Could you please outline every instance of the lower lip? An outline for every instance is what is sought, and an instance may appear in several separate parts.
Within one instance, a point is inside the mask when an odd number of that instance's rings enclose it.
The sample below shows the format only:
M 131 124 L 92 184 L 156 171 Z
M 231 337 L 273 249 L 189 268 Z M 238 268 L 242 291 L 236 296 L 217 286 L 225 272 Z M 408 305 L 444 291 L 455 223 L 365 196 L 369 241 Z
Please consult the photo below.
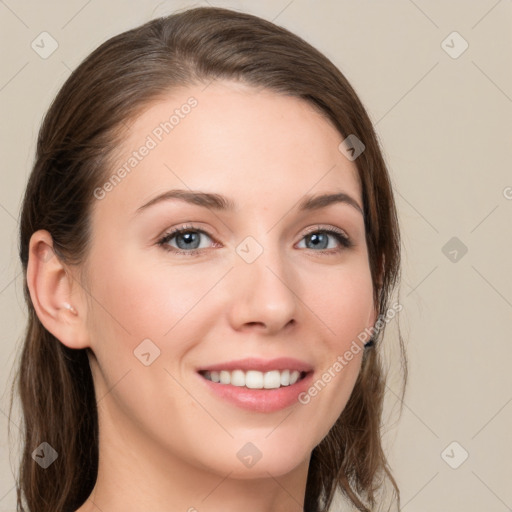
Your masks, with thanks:
M 239 387 L 227 384 L 216 383 L 205 378 L 198 373 L 199 377 L 215 395 L 243 409 L 259 412 L 268 413 L 284 409 L 298 402 L 298 398 L 299 394 L 307 390 L 312 380 L 313 372 L 310 372 L 301 380 L 292 385 L 273 389 L 250 389 L 246 387 Z

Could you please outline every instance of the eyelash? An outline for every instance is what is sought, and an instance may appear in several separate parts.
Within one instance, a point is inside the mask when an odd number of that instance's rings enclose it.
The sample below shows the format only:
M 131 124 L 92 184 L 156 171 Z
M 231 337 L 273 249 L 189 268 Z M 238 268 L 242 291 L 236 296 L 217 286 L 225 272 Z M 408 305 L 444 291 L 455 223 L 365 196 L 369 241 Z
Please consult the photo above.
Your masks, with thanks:
M 177 235 L 192 232 L 202 233 L 213 240 L 215 239 L 207 232 L 191 225 L 185 225 L 178 228 L 176 228 L 165 234 L 158 240 L 157 244 L 167 251 L 178 255 L 189 256 L 199 256 L 208 249 L 201 249 L 185 250 L 177 249 L 168 245 L 168 242 Z M 320 250 L 308 249 L 316 253 L 329 255 L 333 255 L 345 249 L 349 249 L 354 245 L 350 238 L 345 235 L 344 232 L 333 227 L 325 228 L 321 226 L 315 226 L 307 230 L 303 237 L 304 238 L 311 234 L 322 233 L 326 233 L 332 235 L 340 244 L 342 248 L 333 251 L 333 249 L 324 249 Z

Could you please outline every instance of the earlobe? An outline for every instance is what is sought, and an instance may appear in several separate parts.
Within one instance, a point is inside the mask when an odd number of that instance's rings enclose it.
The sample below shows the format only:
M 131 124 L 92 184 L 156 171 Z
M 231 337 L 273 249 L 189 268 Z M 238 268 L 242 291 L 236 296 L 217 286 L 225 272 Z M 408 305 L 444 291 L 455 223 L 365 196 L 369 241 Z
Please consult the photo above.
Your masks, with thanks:
M 64 303 L 63 306 L 64 307 L 71 312 L 76 315 L 78 314 L 77 310 L 72 306 L 68 303 Z
M 53 250 L 53 241 L 49 232 L 45 230 L 40 230 L 32 234 L 29 247 L 29 258 L 27 270 L 27 284 L 29 289 L 31 300 L 37 315 L 43 326 L 65 345 L 74 349 L 80 349 L 89 346 L 87 332 L 85 326 L 85 303 L 76 304 L 77 298 L 73 291 L 77 285 L 69 271 Z

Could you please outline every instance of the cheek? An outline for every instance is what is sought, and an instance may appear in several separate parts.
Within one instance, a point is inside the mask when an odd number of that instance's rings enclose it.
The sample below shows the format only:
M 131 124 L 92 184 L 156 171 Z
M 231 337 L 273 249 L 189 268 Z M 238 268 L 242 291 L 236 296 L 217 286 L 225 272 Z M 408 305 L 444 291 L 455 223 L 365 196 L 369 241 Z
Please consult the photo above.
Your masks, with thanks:
M 194 358 L 189 356 L 197 346 L 201 352 L 206 349 L 201 342 L 217 331 L 220 335 L 228 323 L 227 314 L 239 299 L 249 299 L 250 295 L 239 290 L 239 282 L 227 273 L 230 265 L 225 262 L 214 265 L 173 264 L 163 258 L 145 260 L 126 251 L 102 251 L 108 258 L 91 262 L 93 315 L 90 320 L 93 348 L 101 368 L 95 380 L 104 384 L 102 407 L 114 403 L 130 418 L 134 418 L 164 446 L 168 446 L 185 458 L 207 461 L 211 467 L 224 463 L 223 471 L 231 471 L 229 455 L 235 448 L 225 444 L 224 433 L 192 398 L 178 382 L 187 383 L 187 365 Z M 330 266 L 315 264 L 289 267 L 293 279 L 289 286 L 296 296 L 295 315 L 299 325 L 299 338 L 305 342 L 299 350 L 316 362 L 317 374 L 311 388 L 316 390 L 307 404 L 298 404 L 294 422 L 286 422 L 267 440 L 269 428 L 261 438 L 261 444 L 268 443 L 270 453 L 282 452 L 275 464 L 277 468 L 285 458 L 290 466 L 300 454 L 314 448 L 328 432 L 341 413 L 349 398 L 359 371 L 362 350 L 338 371 L 334 365 L 366 326 L 373 303 L 370 272 L 363 262 L 353 260 L 349 265 Z M 146 337 L 155 342 L 163 355 L 149 367 L 143 366 L 134 356 L 133 351 Z M 223 420 L 230 430 L 259 435 L 252 425 L 240 424 L 240 417 L 233 412 L 233 417 L 223 416 Z M 334 372 L 329 381 L 323 376 L 330 368 Z M 308 345 L 308 339 L 314 340 L 315 346 Z M 205 424 L 209 429 L 208 435 L 204 435 Z M 202 439 L 206 446 L 199 446 Z
M 196 272 L 189 271 L 178 265 L 173 268 L 162 264 L 148 265 L 144 266 L 127 257 L 118 257 L 113 265 L 98 264 L 94 266 L 94 285 L 92 291 L 98 305 L 103 307 L 94 307 L 108 324 L 112 324 L 117 331 L 132 333 L 136 337 L 150 337 L 161 338 L 178 322 L 193 310 L 194 306 L 213 284 Z M 105 324 L 99 324 L 104 328 Z
M 128 254 L 115 254 L 110 263 L 103 262 L 94 265 L 92 289 L 93 299 L 93 314 L 90 319 L 91 345 L 101 367 L 107 384 L 112 384 L 129 368 L 138 370 L 141 365 L 136 356 L 139 351 L 147 352 L 147 346 L 158 357 L 150 367 L 164 366 L 181 375 L 188 360 L 186 356 L 208 333 L 210 325 L 220 319 L 219 312 L 225 310 L 215 298 L 219 291 L 213 288 L 225 273 L 225 269 L 211 269 L 201 272 L 182 264 L 172 266 L 164 260 L 154 263 L 143 262 Z
M 373 322 L 373 286 L 369 268 L 362 263 L 357 265 L 347 266 L 325 275 L 318 282 L 323 283 L 323 286 L 311 287 L 309 280 L 305 281 L 309 289 L 304 288 L 303 296 L 313 315 L 317 317 L 319 323 L 324 329 L 327 334 L 325 340 L 329 347 L 328 351 L 332 356 L 332 351 L 343 352 L 360 333 Z
M 343 411 L 350 397 L 359 373 L 364 349 L 358 336 L 365 332 L 366 328 L 371 327 L 373 318 L 373 287 L 369 268 L 364 265 L 354 266 L 350 268 L 340 269 L 332 274 L 321 291 L 310 292 L 307 300 L 312 310 L 319 318 L 318 323 L 323 326 L 324 337 L 318 351 L 321 362 L 312 384 L 299 401 L 303 407 L 308 408 L 311 416 L 323 419 L 316 434 L 318 443 L 324 437 Z
M 230 276 L 222 279 L 226 272 L 226 267 L 213 265 L 206 267 L 199 265 L 192 267 L 185 262 L 172 265 L 161 258 L 149 264 L 127 251 L 103 251 L 111 257 L 92 260 L 93 278 L 91 293 L 93 297 L 94 314 L 89 323 L 95 339 L 110 339 L 110 345 L 117 349 L 128 346 L 130 354 L 146 337 L 152 340 L 162 349 L 173 337 L 173 351 L 177 356 L 180 351 L 185 351 L 196 337 L 202 329 L 222 321 L 220 315 L 230 307 L 231 286 L 237 287 Z M 337 356 L 344 353 L 353 341 L 367 327 L 373 306 L 372 283 L 369 269 L 362 258 L 344 266 L 332 267 L 310 265 L 295 272 L 294 281 L 289 287 L 297 297 L 297 308 L 295 312 L 299 321 L 321 344 L 315 358 L 325 366 L 333 363 Z M 108 349 L 102 345 L 101 350 Z

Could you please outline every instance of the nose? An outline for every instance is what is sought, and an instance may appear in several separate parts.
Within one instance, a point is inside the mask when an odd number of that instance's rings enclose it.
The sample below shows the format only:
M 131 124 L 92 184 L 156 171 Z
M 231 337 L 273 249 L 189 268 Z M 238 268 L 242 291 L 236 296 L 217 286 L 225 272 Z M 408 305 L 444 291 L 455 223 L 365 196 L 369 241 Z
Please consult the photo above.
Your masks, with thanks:
M 292 287 L 292 283 L 297 284 L 297 279 L 292 273 L 292 269 L 276 251 L 265 250 L 254 262 L 249 263 L 239 258 L 230 277 L 230 294 L 229 320 L 233 328 L 238 331 L 256 329 L 266 334 L 273 334 L 292 324 L 296 323 L 297 308 L 299 299 Z

